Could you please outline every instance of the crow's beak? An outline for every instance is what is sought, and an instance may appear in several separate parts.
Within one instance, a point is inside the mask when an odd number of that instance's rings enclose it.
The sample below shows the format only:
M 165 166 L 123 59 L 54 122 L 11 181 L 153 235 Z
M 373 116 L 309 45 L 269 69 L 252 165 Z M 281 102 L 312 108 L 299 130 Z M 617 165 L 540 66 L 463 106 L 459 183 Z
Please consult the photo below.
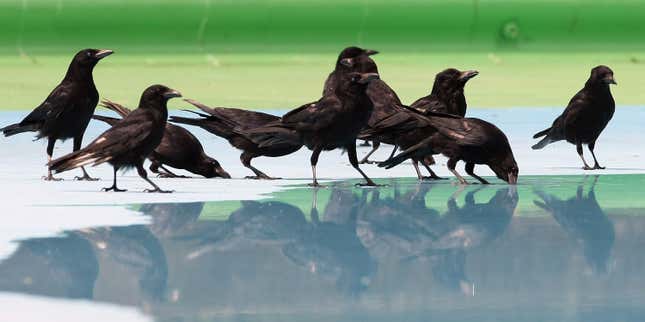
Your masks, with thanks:
M 512 185 L 518 184 L 517 183 L 517 177 L 514 173 L 510 172 L 509 174 L 508 172 L 508 183 Z
M 217 169 L 216 170 L 218 175 L 223 178 L 228 179 L 232 178 L 231 177 L 231 175 L 227 172 L 222 169 L 223 168 L 219 168 Z
M 114 51 L 107 49 L 100 49 L 102 50 L 98 50 L 95 55 L 95 58 L 100 59 L 101 59 L 110 55 L 114 53 Z
M 375 55 L 379 53 L 378 51 L 369 49 L 365 49 L 365 54 L 368 56 Z
M 181 93 L 175 90 L 169 90 L 163 94 L 164 98 L 168 99 L 178 97 L 182 97 Z
M 366 74 L 361 74 L 361 77 L 358 83 L 363 84 L 369 83 L 370 82 L 374 80 L 380 79 L 380 77 L 378 73 L 364 73 Z
M 611 76 L 609 76 L 603 79 L 606 84 L 613 84 L 617 85 L 617 83 L 614 78 L 612 74 Z
M 461 73 L 459 79 L 462 80 L 468 80 L 478 75 L 479 73 L 478 71 L 474 70 L 468 70 L 470 71 L 465 71 Z

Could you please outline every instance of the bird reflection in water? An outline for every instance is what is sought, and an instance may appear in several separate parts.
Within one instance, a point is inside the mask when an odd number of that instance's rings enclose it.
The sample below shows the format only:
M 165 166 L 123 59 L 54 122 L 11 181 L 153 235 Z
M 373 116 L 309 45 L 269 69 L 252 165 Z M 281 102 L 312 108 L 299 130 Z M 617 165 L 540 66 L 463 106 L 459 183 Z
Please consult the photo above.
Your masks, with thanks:
M 575 196 L 566 200 L 561 199 L 554 195 L 538 190 L 534 193 L 542 199 L 533 201 L 539 207 L 550 213 L 566 234 L 582 248 L 585 259 L 592 273 L 597 274 L 607 273 L 609 268 L 609 262 L 615 238 L 614 225 L 597 202 L 595 194 L 595 186 L 598 180 L 598 176 L 594 176 L 593 182 L 587 195 L 584 194 L 585 181 L 578 185 Z
M 368 288 L 376 269 L 376 264 L 356 234 L 356 225 L 357 211 L 366 196 L 365 192 L 359 197 L 350 190 L 333 188 L 331 194 L 330 199 L 322 216 L 319 215 L 317 204 L 317 195 L 318 189 L 313 189 L 312 204 L 310 215 L 311 223 L 308 231 L 297 240 L 284 246 L 283 253 L 296 264 L 304 267 L 312 273 L 326 278 L 335 280 L 337 289 L 343 293 L 352 296 L 357 296 Z
M 497 190 L 487 203 L 476 203 L 474 196 L 481 188 L 469 191 L 466 196 L 464 206 L 459 207 L 456 200 L 459 191 L 448 200 L 447 211 L 440 215 L 438 210 L 430 208 L 426 205 L 426 196 L 431 189 L 431 185 L 418 185 L 414 190 L 402 195 L 395 191 L 394 198 L 382 199 L 376 191 L 373 198 L 360 212 L 357 233 L 372 255 L 379 258 L 379 262 L 398 258 L 400 262 L 421 261 L 430 261 L 434 280 L 445 288 L 460 291 L 468 295 L 474 294 L 474 284 L 466 277 L 466 251 L 486 245 L 504 233 L 511 220 L 519 199 L 515 186 Z

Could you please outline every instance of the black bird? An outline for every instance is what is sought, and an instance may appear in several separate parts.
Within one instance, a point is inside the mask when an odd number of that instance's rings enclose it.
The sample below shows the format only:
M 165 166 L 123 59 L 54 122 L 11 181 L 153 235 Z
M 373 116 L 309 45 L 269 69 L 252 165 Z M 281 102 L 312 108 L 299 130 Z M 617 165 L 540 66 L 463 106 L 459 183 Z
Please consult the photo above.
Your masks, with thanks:
M 466 100 L 464 94 L 464 86 L 468 80 L 478 75 L 478 71 L 466 71 L 462 72 L 451 67 L 441 72 L 436 75 L 431 94 L 418 100 L 410 107 L 404 106 L 399 102 L 387 95 L 373 95 L 375 102 L 375 109 L 368 127 L 362 131 L 361 138 L 378 138 L 379 141 L 395 145 L 405 150 L 415 145 L 427 137 L 428 131 L 435 132 L 434 128 L 418 127 L 419 121 L 417 111 L 427 114 L 438 113 L 463 117 L 466 109 Z M 412 157 L 413 165 L 419 180 L 434 179 L 440 179 L 429 166 L 435 163 L 432 155 Z M 423 176 L 418 167 L 420 162 L 431 175 L 427 177 Z M 392 154 L 389 159 L 393 158 Z
M 173 178 L 184 177 L 175 174 L 164 166 L 166 165 L 177 169 L 181 169 L 209 178 L 219 177 L 226 178 L 230 178 L 230 175 L 223 169 L 218 161 L 206 154 L 202 145 L 196 137 L 187 130 L 179 126 L 167 123 L 162 141 L 159 145 L 148 158 L 151 161 L 150 170 L 162 177 Z M 104 100 L 101 105 L 119 114 L 122 118 L 127 116 L 131 111 L 127 108 L 112 101 Z M 122 119 L 96 115 L 92 118 L 103 121 L 113 126 Z M 160 168 L 163 172 L 159 171 Z
M 145 160 L 161 142 L 164 135 L 166 122 L 168 114 L 167 107 L 167 101 L 174 97 L 182 97 L 179 92 L 162 85 L 152 85 L 143 92 L 140 100 L 139 107 L 111 128 L 102 134 L 85 148 L 49 162 L 50 170 L 57 172 L 63 172 L 80 166 L 91 165 L 95 166 L 107 162 L 114 167 L 114 180 L 112 186 L 102 190 L 119 192 L 126 191 L 117 188 L 116 175 L 118 170 L 136 167 L 140 177 L 153 186 L 154 190 L 146 190 L 150 192 L 171 192 L 162 190 L 147 177 L 147 173 L 143 166 Z
M 342 75 L 334 92 L 324 96 L 316 102 L 306 104 L 285 114 L 279 122 L 274 122 L 264 127 L 248 131 L 248 137 L 261 146 L 298 140 L 294 142 L 302 142 L 313 151 L 310 159 L 313 177 L 313 186 L 319 186 L 316 175 L 316 167 L 320 153 L 324 150 L 332 150 L 340 147 L 347 151 L 350 163 L 366 180 L 365 185 L 376 186 L 374 182 L 360 169 L 356 153 L 356 140 L 359 133 L 368 121 L 373 109 L 373 104 L 366 92 L 368 84 L 379 77 L 375 63 L 369 58 L 348 62 L 355 72 Z
M 171 122 L 198 126 L 207 131 L 225 139 L 233 146 L 243 151 L 240 157 L 242 164 L 254 172 L 255 176 L 246 178 L 255 179 L 277 179 L 269 176 L 251 165 L 251 160 L 259 156 L 278 157 L 290 154 L 300 149 L 302 145 L 296 137 L 281 142 L 276 144 L 265 144 L 261 146 L 254 142 L 245 135 L 245 131 L 261 127 L 272 122 L 280 121 L 280 117 L 264 113 L 234 108 L 230 108 L 218 107 L 212 108 L 193 100 L 185 100 L 205 113 L 189 111 L 200 116 L 200 118 L 190 118 L 174 116 L 170 117 Z
M 346 48 L 340 53 L 336 62 L 335 69 L 329 75 L 325 82 L 323 91 L 323 95 L 333 94 L 333 93 L 339 82 L 339 79 L 343 73 L 347 73 L 352 72 L 352 65 L 355 60 L 363 56 L 369 56 L 373 55 L 378 54 L 378 51 L 369 49 L 365 49 L 355 46 L 351 46 Z
M 55 144 L 57 140 L 73 139 L 73 151 L 77 151 L 81 148 L 83 136 L 98 103 L 99 95 L 93 80 L 92 72 L 96 64 L 103 58 L 113 53 L 113 50 L 85 49 L 77 53 L 69 66 L 66 74 L 61 82 L 38 107 L 20 122 L 1 129 L 4 135 L 8 137 L 22 132 L 38 132 L 35 139 L 48 138 L 47 151 L 48 161 L 51 161 Z M 83 176 L 76 179 L 83 180 L 97 180 L 90 177 L 83 167 Z M 45 180 L 57 180 L 49 169 Z
M 478 71 L 472 70 L 464 71 L 460 71 L 454 68 L 450 68 L 444 70 L 436 75 L 434 83 L 430 94 L 419 99 L 409 106 L 421 111 L 428 111 L 456 115 L 463 117 L 465 116 L 467 107 L 466 99 L 464 95 L 464 86 L 469 80 L 478 75 Z
M 465 170 L 470 175 L 485 185 L 489 183 L 474 173 L 475 164 L 487 164 L 499 178 L 511 184 L 516 184 L 519 170 L 507 138 L 501 130 L 492 124 L 477 118 L 459 118 L 449 115 L 436 114 L 428 117 L 417 115 L 416 123 L 409 125 L 421 132 L 426 133 L 427 137 L 393 158 L 380 163 L 380 167 L 392 168 L 409 158 L 421 158 L 431 154 L 440 153 L 449 158 L 447 165 L 449 169 L 458 179 L 461 184 L 467 184 L 466 180 L 455 170 L 456 163 L 461 160 L 466 162 Z
M 616 84 L 612 70 L 606 66 L 601 65 L 592 69 L 591 74 L 584 86 L 570 101 L 566 109 L 553 123 L 551 127 L 535 134 L 533 138 L 545 137 L 531 148 L 540 149 L 553 142 L 563 140 L 576 145 L 577 152 L 584 164 L 583 170 L 605 169 L 600 166 L 594 153 L 595 144 L 597 139 L 613 116 L 615 109 L 615 103 L 610 91 L 609 84 Z M 584 159 L 582 144 L 587 144 L 594 160 L 594 166 L 590 167 Z

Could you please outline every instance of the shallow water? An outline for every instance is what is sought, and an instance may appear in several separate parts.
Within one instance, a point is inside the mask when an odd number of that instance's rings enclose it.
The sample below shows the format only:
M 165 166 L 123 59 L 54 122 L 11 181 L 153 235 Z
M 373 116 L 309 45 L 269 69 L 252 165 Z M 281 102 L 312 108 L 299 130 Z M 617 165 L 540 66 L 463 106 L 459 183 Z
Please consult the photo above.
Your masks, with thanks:
M 645 201 L 641 199 L 645 175 L 527 177 L 516 187 L 501 185 L 457 187 L 448 181 L 420 184 L 411 179 L 389 179 L 387 187 L 376 189 L 355 188 L 352 181 L 335 181 L 326 190 L 297 186 L 277 191 L 259 200 L 179 203 L 150 203 L 115 206 L 101 212 L 118 210 L 132 218 L 133 223 L 99 224 L 87 228 L 66 230 L 50 236 L 34 236 L 15 240 L 15 249 L 0 262 L 0 293 L 38 295 L 58 306 L 57 299 L 84 299 L 88 305 L 120 304 L 119 310 L 137 310 L 158 321 L 429 321 L 643 321 L 645 317 L 645 280 L 642 273 L 645 262 Z M 45 206 L 30 209 L 42 217 L 50 216 L 51 207 Z M 82 206 L 86 216 L 93 216 L 95 206 Z M 0 298 L 3 307 L 11 308 L 12 301 Z M 65 206 L 72 212 L 79 207 Z

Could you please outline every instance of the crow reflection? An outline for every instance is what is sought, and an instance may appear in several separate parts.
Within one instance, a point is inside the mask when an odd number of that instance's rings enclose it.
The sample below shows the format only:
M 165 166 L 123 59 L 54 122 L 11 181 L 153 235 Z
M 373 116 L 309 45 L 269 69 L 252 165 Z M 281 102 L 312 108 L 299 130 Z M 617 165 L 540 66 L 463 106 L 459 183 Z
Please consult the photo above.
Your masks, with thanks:
M 0 291 L 23 293 L 66 298 L 93 299 L 94 287 L 99 271 L 99 264 L 92 245 L 85 239 L 70 231 L 65 237 L 37 238 L 21 241 L 16 251 L 9 257 L 0 262 Z
M 501 235 L 509 224 L 518 202 L 518 197 L 515 187 L 508 187 L 497 190 L 494 196 L 484 203 L 475 203 L 475 194 L 482 189 L 468 191 L 464 205 L 459 207 L 456 200 L 457 194 L 453 195 L 448 201 L 446 214 L 440 215 L 438 211 L 427 206 L 425 197 L 431 189 L 431 185 L 419 185 L 413 190 L 405 194 L 395 192 L 394 197 L 381 199 L 377 192 L 360 212 L 357 232 L 363 242 L 374 256 L 383 261 L 394 259 L 402 262 L 421 261 L 430 261 L 433 278 L 440 285 L 448 289 L 461 291 L 467 294 L 472 294 L 473 288 L 465 273 L 466 263 L 466 251 L 478 247 L 484 246 Z
M 579 184 L 576 190 L 576 196 L 564 201 L 553 195 L 547 194 L 542 191 L 534 191 L 542 199 L 533 201 L 539 207 L 552 214 L 554 218 L 570 238 L 580 244 L 583 250 L 584 256 L 593 273 L 606 273 L 608 268 L 608 263 L 615 238 L 615 233 L 613 224 L 601 208 L 596 199 L 594 190 L 598 177 L 596 176 L 593 182 L 590 190 L 586 196 L 584 194 L 584 183 Z
M 284 246 L 283 253 L 292 261 L 298 265 L 304 267 L 310 272 L 336 281 L 336 286 L 344 295 L 357 296 L 368 288 L 376 269 L 376 264 L 356 234 L 356 221 L 357 211 L 366 198 L 366 194 L 358 196 L 348 189 L 333 189 L 329 201 L 321 219 L 317 207 L 317 190 L 315 188 L 311 213 L 311 223 L 309 229 L 297 240 Z

